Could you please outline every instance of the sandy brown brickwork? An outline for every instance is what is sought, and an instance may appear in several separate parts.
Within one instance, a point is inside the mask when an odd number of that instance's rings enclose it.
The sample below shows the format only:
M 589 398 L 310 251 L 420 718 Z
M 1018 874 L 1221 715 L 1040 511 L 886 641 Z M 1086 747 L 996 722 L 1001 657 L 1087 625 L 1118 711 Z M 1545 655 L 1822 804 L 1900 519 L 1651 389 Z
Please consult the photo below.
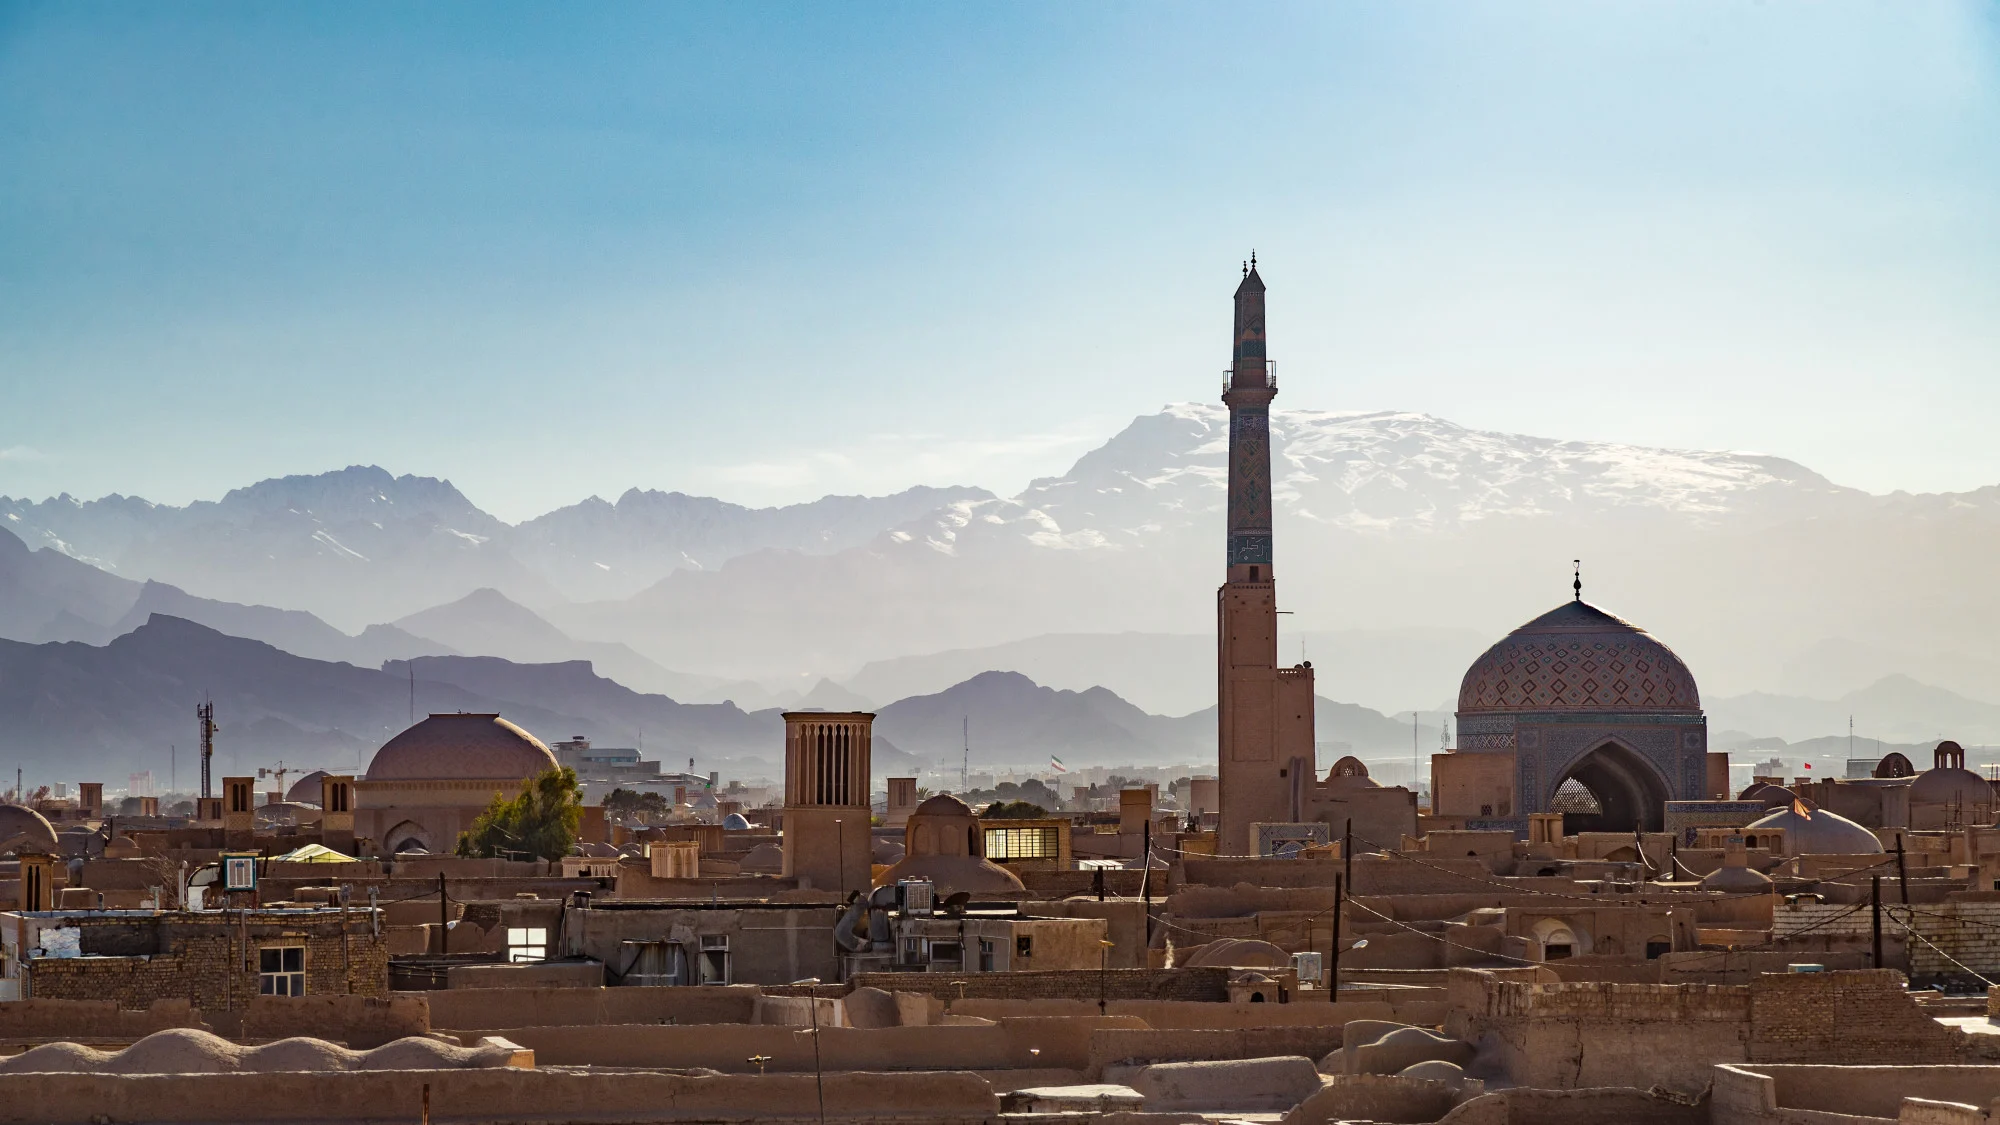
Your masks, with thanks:
M 1157 1000 L 1226 1001 L 1228 970 L 1221 968 L 1190 968 L 1182 969 L 1128 969 L 992 973 L 858 973 L 850 983 L 854 987 L 873 987 L 892 992 L 919 992 L 948 1001 L 964 998 L 995 999 L 1066 999 L 1096 1001 L 1101 994 L 1108 1000 Z
M 1757 1062 L 1805 1062 L 1858 1065 L 1911 1064 L 1952 1061 L 1962 1058 L 1964 1035 L 1938 1023 L 1915 1004 L 1905 991 L 1903 975 L 1892 970 L 1865 970 L 1833 973 L 1771 974 L 1746 987 L 1750 997 L 1751 1030 L 1750 1059 Z
M 305 995 L 388 996 L 387 947 L 364 913 L 350 914 L 345 920 L 336 912 L 307 914 L 256 910 L 245 912 L 174 913 L 145 918 L 76 916 L 83 957 L 31 959 L 23 967 L 30 999 L 112 1000 L 122 1009 L 147 1009 L 158 999 L 183 999 L 206 1013 L 245 1008 L 259 993 L 259 950 L 264 947 L 298 946 L 304 948 Z

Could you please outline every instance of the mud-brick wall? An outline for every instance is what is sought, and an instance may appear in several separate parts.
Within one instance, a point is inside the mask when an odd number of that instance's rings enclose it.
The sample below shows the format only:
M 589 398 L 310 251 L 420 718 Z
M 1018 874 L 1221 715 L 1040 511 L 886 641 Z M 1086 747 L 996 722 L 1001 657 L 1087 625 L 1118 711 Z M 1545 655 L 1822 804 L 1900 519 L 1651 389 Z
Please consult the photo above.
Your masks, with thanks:
M 1750 1059 L 1757 1062 L 1804 1062 L 1851 1065 L 1936 1063 L 1959 1058 L 1963 1037 L 1926 1014 L 1907 994 L 1903 977 L 1892 969 L 1841 972 L 1777 974 L 1761 977 L 1749 986 L 1751 1022 Z
M 949 1001 L 962 998 L 997 999 L 1066 999 L 1096 1001 L 1101 995 L 1108 1000 L 1141 1000 L 1226 1001 L 1228 970 L 1223 968 L 1188 968 L 1178 969 L 1067 970 L 996 973 L 861 973 L 851 980 L 853 987 L 875 987 L 886 991 L 921 993 Z
M 79 928 L 123 926 L 122 932 L 82 936 L 82 948 L 132 949 L 123 955 L 33 959 L 27 963 L 28 995 L 37 999 L 110 1000 L 127 1009 L 146 1009 L 157 999 L 184 999 L 206 1013 L 244 1008 L 259 992 L 259 949 L 264 946 L 303 945 L 307 995 L 387 996 L 387 947 L 364 917 L 343 921 L 252 914 L 246 920 L 219 912 L 215 915 L 164 915 L 149 921 L 153 934 L 133 932 L 143 925 L 131 919 L 79 919 Z

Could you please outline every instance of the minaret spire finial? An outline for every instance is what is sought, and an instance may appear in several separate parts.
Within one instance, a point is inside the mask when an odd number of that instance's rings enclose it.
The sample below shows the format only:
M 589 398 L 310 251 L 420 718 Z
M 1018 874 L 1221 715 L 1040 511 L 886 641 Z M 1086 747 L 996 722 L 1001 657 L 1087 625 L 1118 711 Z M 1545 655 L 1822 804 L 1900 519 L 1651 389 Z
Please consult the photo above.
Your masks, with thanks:
M 1253 248 L 1250 258 L 1250 265 L 1254 270 L 1256 263 L 1256 254 Z
M 1582 587 L 1580 575 L 1580 559 L 1573 560 L 1574 574 L 1573 585 L 1574 597 L 1577 602 L 1581 602 L 1581 591 Z
M 1242 276 L 1247 278 L 1249 271 L 1249 264 L 1246 260 L 1242 265 Z

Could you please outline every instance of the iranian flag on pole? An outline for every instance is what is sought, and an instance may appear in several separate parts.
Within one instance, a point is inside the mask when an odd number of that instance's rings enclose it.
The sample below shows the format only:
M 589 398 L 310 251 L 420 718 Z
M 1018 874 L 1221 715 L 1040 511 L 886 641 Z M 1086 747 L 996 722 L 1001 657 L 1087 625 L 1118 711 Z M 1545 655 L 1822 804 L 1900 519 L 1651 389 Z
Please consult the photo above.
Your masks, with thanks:
M 1068 772 L 1066 767 L 1060 758 L 1052 755 L 1050 759 L 1050 767 L 1058 773 L 1064 773 Z

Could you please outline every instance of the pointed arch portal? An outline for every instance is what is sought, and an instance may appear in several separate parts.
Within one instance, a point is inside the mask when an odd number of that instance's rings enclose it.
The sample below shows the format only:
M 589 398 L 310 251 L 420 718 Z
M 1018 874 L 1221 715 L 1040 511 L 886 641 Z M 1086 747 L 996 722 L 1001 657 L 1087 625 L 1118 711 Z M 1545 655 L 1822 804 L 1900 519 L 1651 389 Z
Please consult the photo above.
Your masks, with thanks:
M 1596 811 L 1564 811 L 1564 833 L 1658 831 L 1664 826 L 1664 803 L 1670 798 L 1666 780 L 1644 759 L 1618 742 L 1605 742 L 1576 761 L 1556 782 L 1557 791 L 1573 780 L 1595 798 Z

